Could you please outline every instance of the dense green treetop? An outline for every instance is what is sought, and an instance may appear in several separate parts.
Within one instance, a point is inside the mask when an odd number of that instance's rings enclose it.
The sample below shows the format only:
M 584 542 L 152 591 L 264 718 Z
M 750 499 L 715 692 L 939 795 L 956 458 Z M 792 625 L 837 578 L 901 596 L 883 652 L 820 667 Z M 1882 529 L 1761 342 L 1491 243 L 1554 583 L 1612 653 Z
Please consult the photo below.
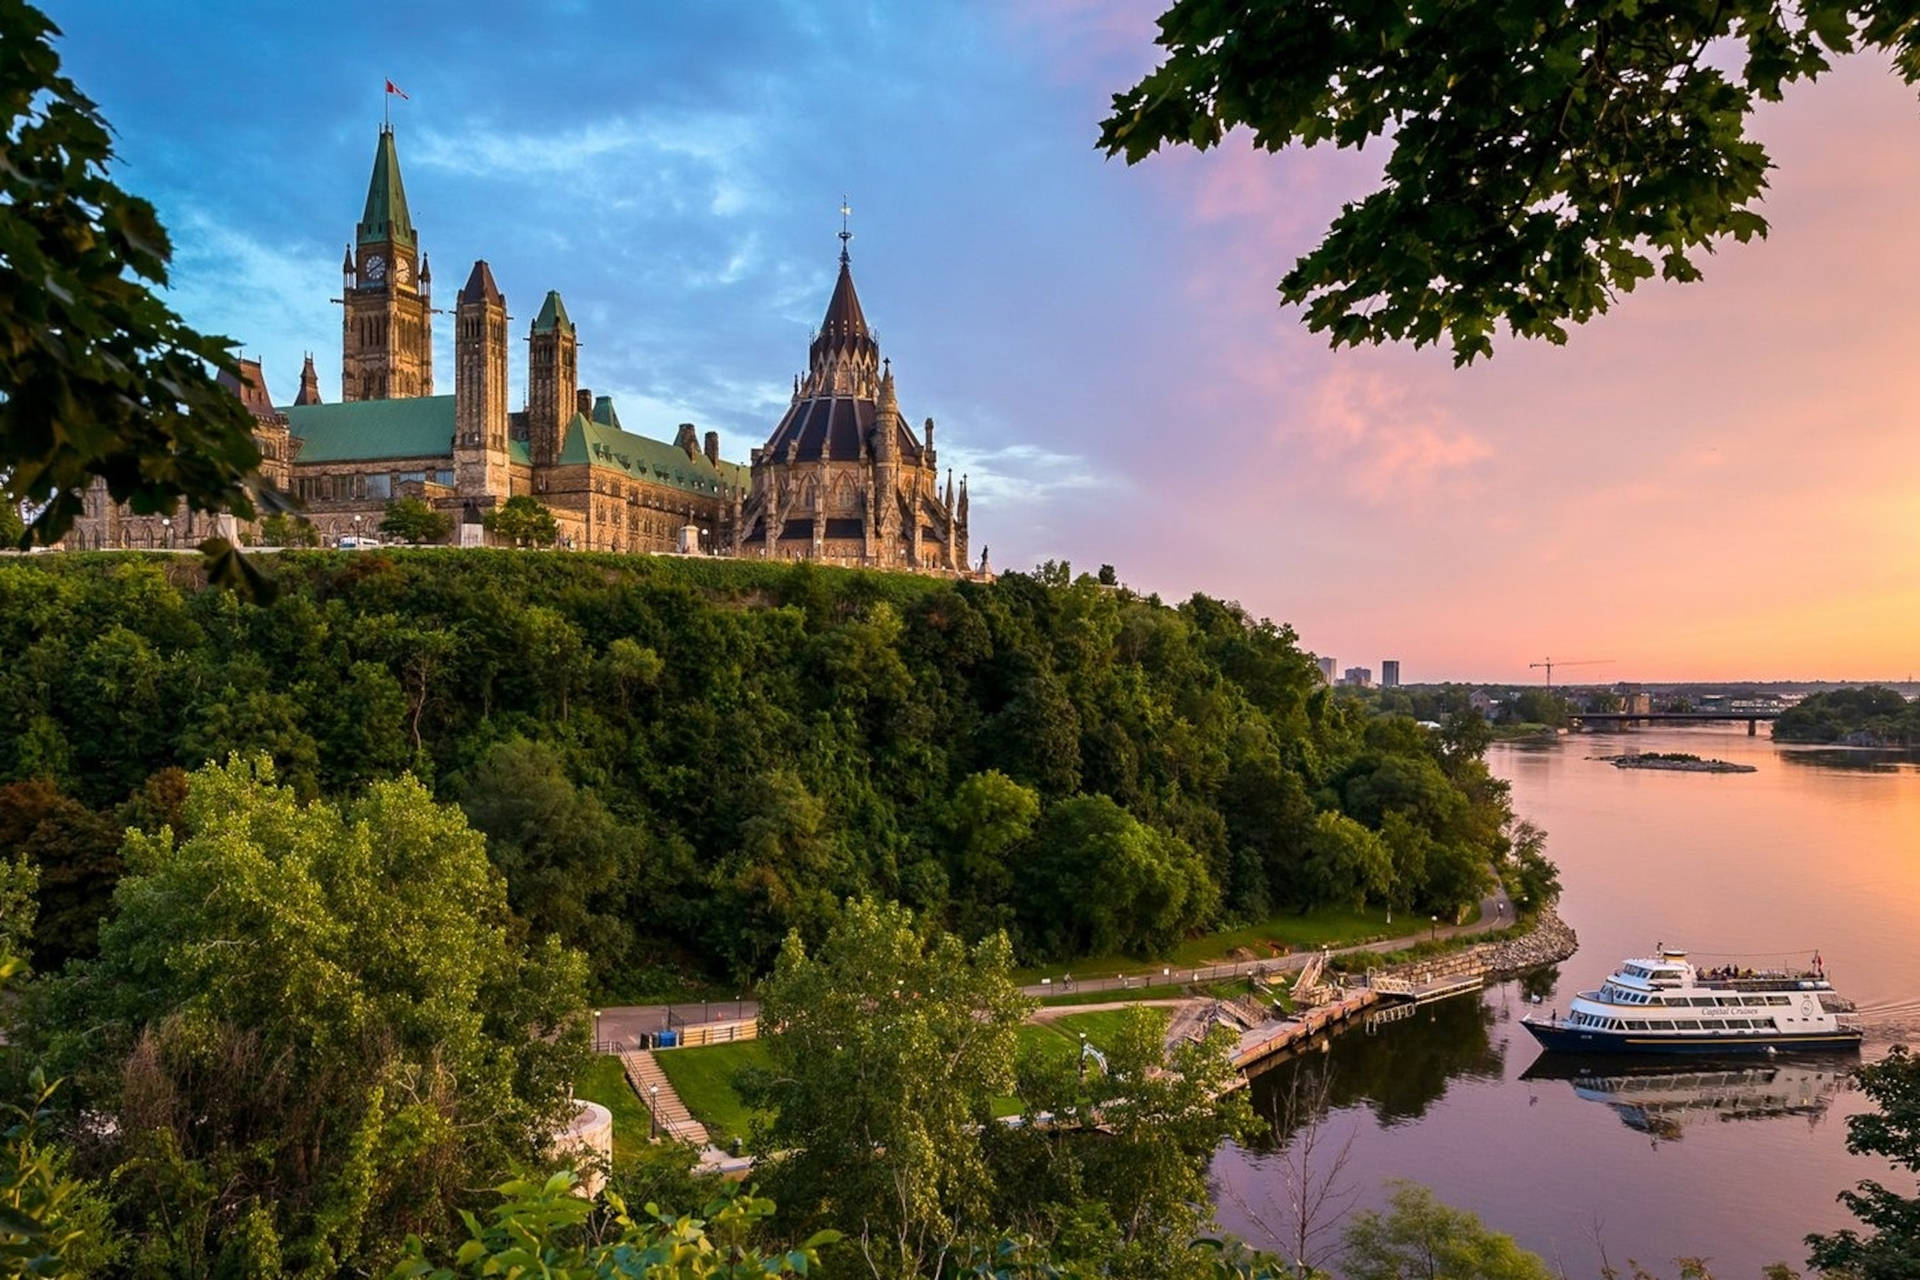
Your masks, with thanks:
M 266 607 L 203 588 L 196 567 L 132 556 L 77 554 L 0 565 L 0 783 L 45 780 L 27 813 L 61 866 L 43 865 L 44 907 L 73 919 L 74 895 L 111 886 L 111 855 L 63 798 L 106 821 L 158 772 L 261 751 L 297 796 L 345 798 L 408 771 L 470 812 L 523 920 L 586 950 L 604 991 L 644 994 L 670 973 L 757 978 L 793 927 L 816 943 L 844 897 L 895 899 L 973 941 L 1005 927 L 1019 955 L 1036 960 L 1113 946 L 1152 956 L 1194 931 L 1327 903 L 1376 902 L 1448 915 L 1477 900 L 1506 841 L 1507 797 L 1470 744 L 1328 691 L 1288 630 L 1201 595 L 1174 608 L 1055 568 L 978 583 L 815 567 L 692 559 L 382 550 L 275 556 L 282 596 Z
M 1782 712 L 1772 727 L 1772 736 L 1781 742 L 1832 743 L 1857 735 L 1861 739 L 1888 745 L 1902 745 L 1920 742 L 1920 703 L 1909 702 L 1897 691 L 1880 685 L 1817 692 Z
M 179 828 L 129 831 L 123 853 L 127 864 L 94 958 L 75 963 L 34 993 L 13 1036 L 70 1079 L 66 1106 L 116 1117 L 114 1128 L 84 1144 L 89 1168 L 121 1186 L 127 1225 L 145 1267 L 187 1273 L 219 1252 L 239 1275 L 267 1245 L 294 1270 L 356 1270 L 390 1253 L 402 1231 L 445 1232 L 453 1205 L 480 1176 L 537 1156 L 564 1110 L 585 1050 L 584 964 L 549 938 L 532 948 L 514 938 L 504 885 L 459 809 L 438 805 L 412 778 L 374 782 L 352 803 L 301 802 L 263 756 L 194 773 Z
M 1850 1228 L 1825 1236 L 1809 1236 L 1810 1265 L 1829 1274 L 1866 1280 L 1904 1280 L 1920 1274 L 1920 1194 L 1905 1194 L 1871 1178 L 1840 1194 L 1840 1199 L 1869 1231 L 1864 1236 Z M 1861 1068 L 1856 1076 L 1863 1090 L 1875 1102 L 1877 1110 L 1849 1117 L 1847 1145 L 1851 1153 L 1881 1158 L 1908 1179 L 1920 1173 L 1920 1057 L 1897 1045 L 1884 1060 Z
M 497 508 L 488 511 L 482 520 L 487 531 L 505 539 L 515 547 L 545 547 L 553 545 L 558 537 L 558 526 L 552 512 L 535 498 L 528 495 L 515 495 Z
M 423 499 L 416 497 L 403 497 L 389 503 L 377 528 L 383 535 L 411 544 L 443 542 L 451 533 L 454 525 L 453 515 L 435 509 Z
M 985 1156 L 997 1096 L 1014 1090 L 1015 1030 L 1031 1006 L 1011 982 L 1011 950 L 1002 934 L 967 948 L 951 934 L 923 936 L 904 907 L 853 900 L 814 955 L 794 933 L 782 949 L 774 973 L 762 986 L 761 1018 L 780 1032 L 767 1041 L 773 1066 L 749 1091 L 767 1116 L 755 1146 L 778 1153 L 762 1170 L 771 1193 L 803 1225 L 831 1221 L 863 1250 L 867 1267 L 915 1276 L 964 1234 L 989 1230 L 993 1180 Z
M 1246 127 L 1256 148 L 1387 146 L 1379 187 L 1341 209 L 1323 241 L 1283 276 L 1280 293 L 1337 346 L 1402 340 L 1451 343 L 1456 364 L 1490 353 L 1497 322 L 1516 335 L 1558 341 L 1646 279 L 1697 280 L 1701 253 L 1766 232 L 1758 207 L 1772 161 L 1747 129 L 1757 107 L 1828 70 L 1835 56 L 1862 49 L 1890 58 L 1909 83 L 1920 77 L 1920 29 L 1906 4 L 1742 0 L 1572 0 L 1553 4 L 1486 0 L 1362 0 L 1334 5 L 1287 0 L 1176 0 L 1159 20 L 1162 64 L 1114 99 L 1098 145 L 1135 163 L 1164 145 L 1218 146 L 1231 129 Z
M 1511 1237 L 1485 1227 L 1474 1214 L 1439 1203 L 1428 1189 L 1403 1181 L 1395 1186 L 1387 1210 L 1358 1212 L 1346 1234 L 1346 1251 L 1339 1271 L 1344 1280 L 1516 1280 L 1552 1280 L 1556 1273 L 1542 1258 L 1519 1247 Z

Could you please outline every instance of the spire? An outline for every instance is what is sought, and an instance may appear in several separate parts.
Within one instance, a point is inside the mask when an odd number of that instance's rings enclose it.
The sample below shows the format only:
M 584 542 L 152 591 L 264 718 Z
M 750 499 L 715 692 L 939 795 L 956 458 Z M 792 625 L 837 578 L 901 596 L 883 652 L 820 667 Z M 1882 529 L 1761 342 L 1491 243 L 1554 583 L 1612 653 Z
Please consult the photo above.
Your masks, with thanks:
M 355 270 L 353 258 L 353 247 L 350 243 L 346 248 L 343 263 L 343 273 L 350 276 L 353 275 Z
M 531 333 L 559 332 L 571 333 L 574 329 L 558 291 L 549 290 L 540 311 L 533 323 Z
M 477 260 L 466 284 L 459 292 L 458 301 L 464 303 L 481 300 L 503 306 L 503 298 L 495 283 L 488 264 L 485 260 Z
M 820 328 L 820 339 L 837 346 L 855 341 L 872 340 L 851 275 L 850 260 L 843 246 L 837 282 Z
M 412 248 L 417 244 L 410 218 L 391 127 L 383 126 L 380 133 L 364 212 L 357 229 L 357 240 L 363 244 L 388 240 Z
M 944 505 L 950 514 L 954 509 L 954 481 L 953 470 L 950 466 L 945 489 L 945 498 Z
M 430 258 L 423 253 L 421 261 L 421 266 L 418 278 L 422 292 L 429 292 L 432 278 L 430 266 Z
M 322 402 L 318 384 L 317 373 L 312 354 L 307 352 L 300 378 L 300 390 L 294 402 L 297 406 L 315 405 Z

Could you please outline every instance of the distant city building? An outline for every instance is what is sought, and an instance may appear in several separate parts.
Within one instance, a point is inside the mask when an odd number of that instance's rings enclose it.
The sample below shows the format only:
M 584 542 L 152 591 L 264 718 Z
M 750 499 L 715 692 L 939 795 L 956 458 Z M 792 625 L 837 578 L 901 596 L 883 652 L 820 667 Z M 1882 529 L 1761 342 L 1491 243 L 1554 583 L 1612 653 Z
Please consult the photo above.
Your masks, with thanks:
M 1491 720 L 1497 709 L 1497 702 L 1484 690 L 1477 690 L 1469 695 L 1468 702 L 1469 708 L 1487 719 Z
M 1621 701 L 1621 711 L 1630 714 L 1649 714 L 1652 710 L 1652 697 L 1650 693 L 1638 689 L 1620 695 Z
M 1364 688 L 1373 686 L 1373 669 L 1357 666 L 1347 668 L 1343 674 L 1341 683 L 1348 686 Z
M 1381 665 L 1380 684 L 1381 688 L 1397 688 L 1400 684 L 1400 664 L 1398 660 L 1383 660 Z
M 1317 657 L 1317 665 L 1324 681 L 1330 685 L 1336 683 L 1336 662 L 1335 658 L 1328 656 Z

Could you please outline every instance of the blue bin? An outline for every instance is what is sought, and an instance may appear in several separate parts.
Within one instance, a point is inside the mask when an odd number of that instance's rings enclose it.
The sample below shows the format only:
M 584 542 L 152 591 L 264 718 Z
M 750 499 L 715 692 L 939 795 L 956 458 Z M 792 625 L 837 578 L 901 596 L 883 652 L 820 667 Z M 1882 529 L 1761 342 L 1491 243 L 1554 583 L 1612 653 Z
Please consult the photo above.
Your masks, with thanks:
M 656 1045 L 663 1048 L 677 1046 L 678 1034 L 673 1028 L 660 1031 L 656 1035 Z

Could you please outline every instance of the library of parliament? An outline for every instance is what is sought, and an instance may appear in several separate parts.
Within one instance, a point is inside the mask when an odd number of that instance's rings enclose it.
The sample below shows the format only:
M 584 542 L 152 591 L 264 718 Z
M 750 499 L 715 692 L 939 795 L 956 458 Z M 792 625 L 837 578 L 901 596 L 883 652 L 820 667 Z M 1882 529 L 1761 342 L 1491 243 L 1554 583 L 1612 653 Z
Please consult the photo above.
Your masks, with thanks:
M 547 292 L 526 335 L 528 362 L 524 407 L 508 406 L 508 305 L 486 260 L 474 262 L 455 298 L 453 395 L 434 393 L 432 272 L 407 204 L 393 130 L 381 127 L 364 209 L 342 264 L 342 363 L 339 401 L 327 403 L 309 354 L 292 404 L 275 406 L 258 362 L 242 361 L 240 377 L 221 379 L 253 411 L 265 478 L 293 496 L 327 546 L 352 536 L 371 537 L 392 500 L 414 496 L 452 516 L 458 545 L 485 545 L 484 515 L 511 497 L 530 494 L 554 513 L 561 547 L 601 551 L 712 554 L 953 573 L 969 572 L 966 480 L 940 482 L 932 418 L 917 433 L 899 409 L 894 377 L 867 322 L 853 283 L 844 229 L 837 281 L 788 409 L 746 466 L 723 459 L 718 433 L 681 424 L 671 442 L 624 429 L 612 400 L 580 385 L 577 331 L 558 292 Z M 187 547 L 232 527 L 230 516 L 138 517 L 114 505 L 97 483 L 66 544 L 75 548 Z

